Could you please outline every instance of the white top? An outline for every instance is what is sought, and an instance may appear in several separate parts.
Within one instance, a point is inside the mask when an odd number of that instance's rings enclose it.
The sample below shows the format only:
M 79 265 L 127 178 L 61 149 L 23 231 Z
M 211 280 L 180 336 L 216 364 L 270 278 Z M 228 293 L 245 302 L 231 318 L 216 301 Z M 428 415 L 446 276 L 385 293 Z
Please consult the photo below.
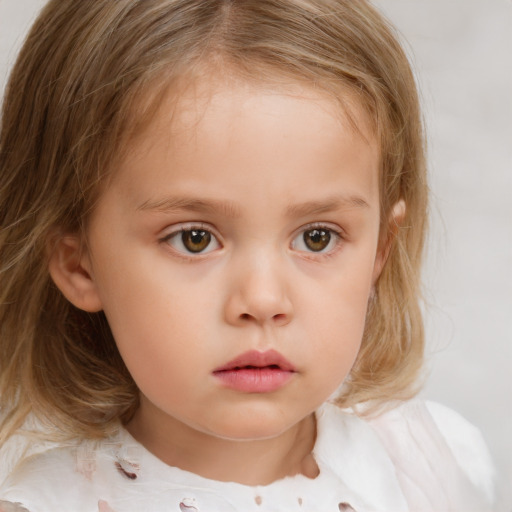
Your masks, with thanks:
M 317 439 L 314 450 L 314 456 L 320 470 L 319 476 L 313 479 L 300 475 L 283 479 L 266 486 L 253 487 L 210 480 L 165 464 L 149 452 L 123 429 L 112 439 L 99 442 L 86 441 L 69 446 L 54 448 L 24 460 L 0 487 L 0 512 L 165 512 L 337 512 L 341 511 L 422 512 L 483 512 L 492 510 L 494 470 L 480 432 L 454 412 L 440 405 L 415 400 L 406 402 L 374 419 L 366 420 L 326 403 L 317 413 Z

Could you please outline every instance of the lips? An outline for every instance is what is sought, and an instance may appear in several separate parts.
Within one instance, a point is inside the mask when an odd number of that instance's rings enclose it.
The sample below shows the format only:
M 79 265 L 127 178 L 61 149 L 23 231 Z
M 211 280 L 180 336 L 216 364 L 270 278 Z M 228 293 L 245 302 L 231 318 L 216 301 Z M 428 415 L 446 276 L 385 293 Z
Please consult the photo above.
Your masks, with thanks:
M 220 382 L 223 386 L 237 391 L 249 393 L 267 393 L 276 391 L 286 385 L 296 372 L 292 364 L 283 356 L 278 352 L 274 350 L 270 350 L 265 352 L 251 351 L 244 353 L 226 364 L 214 370 L 213 374 Z
M 245 353 L 232 360 L 225 365 L 214 370 L 214 373 L 218 372 L 229 371 L 249 367 L 259 368 L 270 367 L 277 367 L 284 371 L 294 372 L 295 370 L 291 363 L 283 356 L 278 352 L 274 350 L 269 350 L 264 352 L 260 352 L 253 350 Z

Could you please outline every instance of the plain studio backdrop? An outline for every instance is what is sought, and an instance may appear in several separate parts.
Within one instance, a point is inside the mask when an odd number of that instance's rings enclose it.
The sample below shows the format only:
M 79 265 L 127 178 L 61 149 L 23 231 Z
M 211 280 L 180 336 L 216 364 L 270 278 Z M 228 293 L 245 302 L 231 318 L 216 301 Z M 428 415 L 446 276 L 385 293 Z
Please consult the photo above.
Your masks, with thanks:
M 376 0 L 376 4 L 389 16 L 403 36 L 419 80 L 429 138 L 429 165 L 432 194 L 431 227 L 425 276 L 427 343 L 427 376 L 423 397 L 444 403 L 458 411 L 481 429 L 492 453 L 502 481 L 503 510 L 512 511 L 512 0 Z M 45 0 L 0 0 L 0 95 L 23 38 Z

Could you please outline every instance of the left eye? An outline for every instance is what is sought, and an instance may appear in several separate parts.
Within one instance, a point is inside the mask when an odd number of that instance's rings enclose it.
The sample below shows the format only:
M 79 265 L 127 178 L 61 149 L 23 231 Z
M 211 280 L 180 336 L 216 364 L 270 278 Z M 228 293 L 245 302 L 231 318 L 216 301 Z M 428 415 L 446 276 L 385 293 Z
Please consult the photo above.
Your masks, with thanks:
M 334 248 L 338 242 L 340 237 L 339 234 L 330 229 L 323 227 L 316 227 L 301 232 L 292 242 L 292 248 L 296 250 L 317 253 L 328 252 Z
M 220 244 L 216 237 L 209 231 L 205 229 L 189 229 L 177 231 L 164 240 L 176 250 L 183 253 L 194 254 L 203 254 L 208 253 L 220 247 Z

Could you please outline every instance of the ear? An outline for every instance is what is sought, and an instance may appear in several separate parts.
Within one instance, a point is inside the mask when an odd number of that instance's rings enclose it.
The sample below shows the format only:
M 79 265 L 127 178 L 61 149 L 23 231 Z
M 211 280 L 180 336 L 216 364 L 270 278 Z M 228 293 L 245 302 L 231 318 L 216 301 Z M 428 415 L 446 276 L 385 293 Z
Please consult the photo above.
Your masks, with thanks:
M 386 232 L 380 241 L 376 257 L 372 279 L 374 285 L 379 277 L 388 258 L 392 244 L 404 220 L 406 211 L 406 206 L 404 200 L 402 199 L 395 203 L 389 217 Z
M 91 274 L 91 267 L 88 255 L 84 253 L 81 241 L 79 235 L 67 235 L 63 236 L 54 237 L 49 250 L 49 272 L 54 282 L 61 292 L 72 304 L 78 308 L 88 312 L 99 312 L 102 308 L 102 304 L 93 278 Z

